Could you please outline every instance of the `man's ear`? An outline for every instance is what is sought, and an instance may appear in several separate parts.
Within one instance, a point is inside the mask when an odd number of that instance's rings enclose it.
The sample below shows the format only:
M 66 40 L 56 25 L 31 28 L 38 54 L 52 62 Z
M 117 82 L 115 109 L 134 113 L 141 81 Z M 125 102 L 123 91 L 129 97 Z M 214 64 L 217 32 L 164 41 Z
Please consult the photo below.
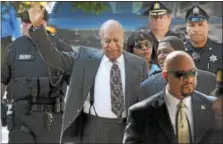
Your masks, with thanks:
M 168 73 L 166 71 L 162 71 L 162 76 L 166 81 L 168 77 Z

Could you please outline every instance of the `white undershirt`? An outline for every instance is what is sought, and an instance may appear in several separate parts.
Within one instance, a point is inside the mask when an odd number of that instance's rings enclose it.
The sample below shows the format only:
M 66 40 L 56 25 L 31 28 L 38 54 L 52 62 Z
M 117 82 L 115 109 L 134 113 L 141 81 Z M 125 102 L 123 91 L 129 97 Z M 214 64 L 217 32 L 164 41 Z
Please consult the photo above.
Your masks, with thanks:
M 180 102 L 180 100 L 175 97 L 171 94 L 170 93 L 166 87 L 164 99 L 167 106 L 167 107 L 169 114 L 170 118 L 174 131 L 175 135 L 176 133 L 176 116 L 178 108 L 177 106 Z M 183 101 L 186 106 L 186 114 L 190 124 L 191 135 L 193 139 L 194 133 L 193 116 L 192 108 L 191 97 L 192 96 L 187 96 L 187 97 L 183 99 Z
M 94 105 L 96 112 L 99 117 L 112 118 L 117 118 L 117 117 L 111 110 L 111 103 L 110 84 L 110 71 L 113 64 L 112 63 L 107 57 L 107 56 L 104 55 L 102 59 L 98 70 L 96 76 L 95 80 L 94 95 Z M 121 72 L 122 85 L 123 89 L 124 101 L 125 103 L 125 67 L 124 58 L 123 54 L 116 60 L 118 65 Z M 89 95 L 88 98 L 84 105 L 84 110 L 85 112 L 89 112 Z M 94 109 L 92 107 L 90 113 L 93 115 L 95 115 Z M 126 110 L 124 110 L 123 115 L 123 117 L 126 117 Z

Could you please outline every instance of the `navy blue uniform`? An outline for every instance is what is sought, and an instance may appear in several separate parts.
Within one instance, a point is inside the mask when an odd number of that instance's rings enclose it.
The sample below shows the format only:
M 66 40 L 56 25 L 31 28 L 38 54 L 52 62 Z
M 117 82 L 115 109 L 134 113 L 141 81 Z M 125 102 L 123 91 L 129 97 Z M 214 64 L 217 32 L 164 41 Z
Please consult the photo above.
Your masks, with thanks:
M 193 47 L 190 41 L 187 41 L 185 45 L 186 49 L 186 50 L 192 57 L 193 58 L 197 68 L 200 69 L 209 71 L 215 74 L 217 69 L 220 68 L 222 68 L 222 54 L 223 52 L 222 45 L 208 38 L 207 42 L 203 48 L 199 48 Z
M 32 40 L 29 37 L 23 36 L 16 40 L 6 49 L 5 53 L 6 57 L 4 59 L 2 66 L 1 79 L 1 83 L 7 86 L 7 99 L 12 101 L 12 109 L 8 110 L 13 114 L 7 116 L 8 121 L 9 137 L 9 143 L 58 143 L 60 137 L 62 118 L 64 97 L 65 97 L 67 85 L 68 85 L 68 76 L 65 75 L 63 71 L 53 68 L 47 65 L 41 57 L 38 50 Z M 54 36 L 50 34 L 53 41 L 57 48 L 61 51 L 72 52 L 72 47 L 65 43 L 60 37 Z

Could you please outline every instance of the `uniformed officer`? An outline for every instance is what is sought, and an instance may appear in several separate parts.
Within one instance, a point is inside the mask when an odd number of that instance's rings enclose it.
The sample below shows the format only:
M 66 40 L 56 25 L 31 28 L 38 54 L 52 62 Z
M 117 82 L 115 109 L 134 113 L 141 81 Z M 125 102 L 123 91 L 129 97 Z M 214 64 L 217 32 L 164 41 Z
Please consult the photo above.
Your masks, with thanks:
M 22 14 L 23 32 L 23 36 L 16 40 L 9 46 L 5 52 L 6 57 L 2 65 L 1 80 L 1 87 L 7 86 L 7 99 L 10 103 L 7 114 L 7 122 L 9 133 L 9 143 L 59 143 L 61 128 L 64 98 L 68 82 L 68 78 L 62 70 L 55 69 L 46 65 L 34 43 L 26 32 L 30 24 L 28 13 L 27 11 Z M 59 38 L 51 34 L 52 41 L 60 51 L 72 52 L 72 47 Z M 43 24 L 47 25 L 48 16 L 47 11 L 44 12 Z
M 149 34 L 153 37 L 154 41 L 155 54 L 158 47 L 158 42 L 163 39 L 164 39 L 165 36 L 175 36 L 179 37 L 179 35 L 169 30 L 172 18 L 170 14 L 171 14 L 171 10 L 165 6 L 165 5 L 160 2 L 154 2 L 151 6 L 149 10 L 149 26 L 150 30 L 151 30 Z M 154 54 L 153 59 L 154 63 L 158 63 L 157 60 L 157 56 L 155 55 Z
M 215 73 L 216 73 L 217 68 L 222 68 L 222 49 L 223 51 L 222 45 L 216 42 L 215 42 L 208 37 L 209 25 L 208 21 L 209 17 L 205 10 L 198 6 L 193 6 L 186 14 L 186 28 L 189 38 L 189 39 L 186 43 L 186 50 L 193 58 L 195 62 L 197 68 Z

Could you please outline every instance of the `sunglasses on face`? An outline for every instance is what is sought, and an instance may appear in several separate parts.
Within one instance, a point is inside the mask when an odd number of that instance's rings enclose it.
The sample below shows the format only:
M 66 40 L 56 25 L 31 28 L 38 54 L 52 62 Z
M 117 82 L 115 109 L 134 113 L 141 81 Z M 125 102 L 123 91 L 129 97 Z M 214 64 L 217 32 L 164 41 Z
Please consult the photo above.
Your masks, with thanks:
M 144 47 L 148 48 L 152 48 L 152 43 L 149 41 L 141 42 L 140 40 L 139 42 L 135 42 L 135 44 L 134 48 L 139 49 L 143 49 Z
M 195 69 L 188 71 L 168 71 L 168 73 L 179 79 L 184 78 L 191 77 L 195 77 L 197 74 L 197 70 Z

